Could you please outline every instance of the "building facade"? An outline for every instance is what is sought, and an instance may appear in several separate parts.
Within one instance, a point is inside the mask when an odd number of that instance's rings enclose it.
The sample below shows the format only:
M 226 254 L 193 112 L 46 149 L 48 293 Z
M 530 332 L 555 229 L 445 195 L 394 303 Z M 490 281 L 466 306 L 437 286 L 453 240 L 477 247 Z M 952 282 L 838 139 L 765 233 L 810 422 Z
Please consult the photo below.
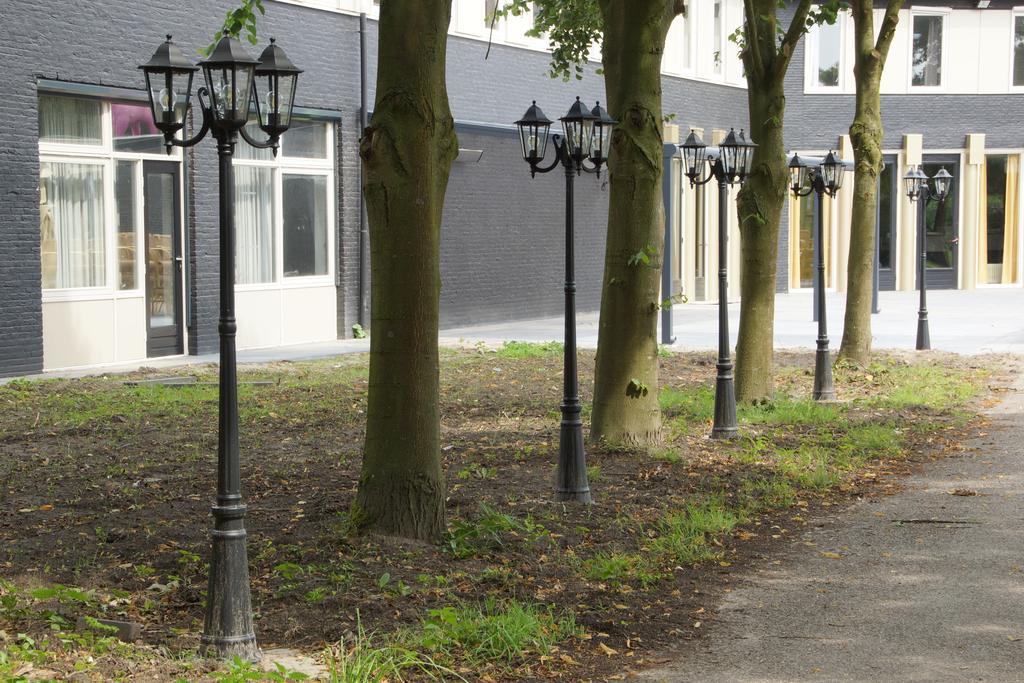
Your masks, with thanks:
M 916 212 L 903 191 L 900 179 L 913 166 L 920 166 L 930 177 L 943 167 L 955 176 L 954 186 L 944 206 L 931 205 L 926 216 L 927 286 L 932 288 L 1021 287 L 1021 158 L 1024 142 L 1024 8 L 995 0 L 988 2 L 909 2 L 901 15 L 882 78 L 881 103 L 885 168 L 879 182 L 878 261 L 880 290 L 913 290 L 917 285 Z M 798 49 L 786 83 L 787 106 L 785 135 L 790 148 L 801 153 L 824 153 L 834 148 L 851 160 L 853 155 L 847 131 L 854 112 L 853 21 L 846 14 L 833 26 L 814 28 Z M 785 287 L 796 290 L 812 287 L 811 201 L 790 199 L 780 258 L 784 258 Z M 826 277 L 831 288 L 845 290 L 853 183 L 848 183 L 835 200 L 826 200 Z M 876 26 L 883 12 L 876 12 Z
M 217 348 L 218 195 L 215 148 L 210 142 L 166 155 L 149 119 L 138 64 L 146 61 L 167 32 L 195 61 L 233 2 L 192 0 L 155 7 L 135 0 L 98 0 L 70 19 L 29 0 L 7 0 L 0 28 L 1 77 L 0 125 L 0 376 L 137 361 L 160 356 L 211 352 Z M 236 277 L 240 349 L 306 343 L 347 337 L 366 316 L 365 236 L 361 217 L 358 145 L 362 107 L 372 107 L 377 36 L 375 0 L 269 0 L 259 28 L 262 42 L 274 35 L 301 69 L 295 122 L 276 158 L 240 141 L 235 155 L 237 232 Z M 924 163 L 926 172 L 945 164 L 957 178 L 956 195 L 938 229 L 929 232 L 930 286 L 1020 286 L 1020 95 L 1024 90 L 1024 15 L 996 0 L 983 10 L 974 3 L 908 3 L 882 85 L 887 157 L 882 196 L 880 270 L 883 287 L 913 288 L 912 214 L 896 183 L 909 164 Z M 442 230 L 442 326 L 532 318 L 561 313 L 563 187 L 552 177 L 529 178 L 512 124 L 534 99 L 554 120 L 579 96 L 589 103 L 605 99 L 596 51 L 580 82 L 549 78 L 545 40 L 528 36 L 531 15 L 490 21 L 497 0 L 453 0 L 447 67 L 448 90 L 461 148 L 450 178 Z M 667 142 L 695 128 L 713 145 L 747 120 L 743 68 L 728 35 L 743 21 L 741 0 L 696 0 L 671 29 L 662 67 Z M 835 27 L 812 31 L 795 56 L 787 84 L 786 138 L 793 150 L 812 153 L 837 147 L 850 156 L 845 133 L 852 115 L 852 27 L 846 17 Z M 679 182 L 678 168 L 671 192 L 673 286 L 692 302 L 714 302 L 717 254 L 717 188 Z M 589 176 L 577 183 L 577 268 L 581 311 L 599 307 L 608 190 Z M 805 207 L 791 202 L 781 233 L 778 289 L 799 290 L 807 285 L 809 221 Z M 843 289 L 851 199 L 848 190 L 827 207 L 829 286 Z M 730 296 L 739 296 L 739 230 L 734 208 L 730 212 Z M 360 72 L 365 69 L 367 100 L 362 102 Z

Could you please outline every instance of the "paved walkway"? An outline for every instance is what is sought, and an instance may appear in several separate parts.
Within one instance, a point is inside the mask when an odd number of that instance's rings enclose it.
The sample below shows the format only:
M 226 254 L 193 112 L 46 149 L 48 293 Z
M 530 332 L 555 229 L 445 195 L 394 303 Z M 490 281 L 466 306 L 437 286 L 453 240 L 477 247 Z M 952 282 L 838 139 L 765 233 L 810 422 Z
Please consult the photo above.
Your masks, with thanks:
M 932 348 L 964 354 L 992 352 L 1024 353 L 1024 287 L 975 289 L 974 291 L 942 290 L 927 293 Z M 875 347 L 913 349 L 916 342 L 918 296 L 917 292 L 881 292 L 880 297 L 880 313 L 873 316 L 872 327 Z M 776 295 L 775 348 L 814 348 L 818 325 L 812 321 L 812 297 L 809 291 Z M 562 340 L 562 318 L 555 318 L 475 326 L 441 331 L 446 340 L 480 340 L 495 344 L 508 339 L 535 341 Z M 717 305 L 692 303 L 674 306 L 674 347 L 685 351 L 717 348 Z M 837 349 L 842 337 L 845 294 L 830 293 L 826 296 L 828 329 L 833 349 Z M 598 319 L 596 312 L 578 316 L 578 334 L 580 347 L 593 348 L 597 343 Z M 738 330 L 739 306 L 737 302 L 730 304 L 730 331 L 733 344 Z
M 929 293 L 930 329 L 933 348 L 965 354 L 992 352 L 1024 353 L 1024 287 L 982 289 L 971 291 L 943 290 Z M 558 317 L 444 329 L 439 336 L 443 344 L 478 343 L 499 344 L 508 340 L 539 341 L 562 341 L 564 319 Z M 882 292 L 880 299 L 881 312 L 872 318 L 875 348 L 915 348 L 917 292 Z M 809 291 L 776 295 L 775 348 L 813 348 L 818 328 L 811 318 L 812 298 Z M 675 348 L 681 350 L 709 350 L 717 347 L 717 306 L 710 304 L 683 304 L 674 307 Z M 239 351 L 239 363 L 261 363 L 286 360 L 307 360 L 368 351 L 369 340 L 336 341 Z M 140 367 L 163 368 L 218 361 L 216 353 L 197 356 L 176 357 L 78 370 L 47 373 L 50 377 L 68 377 L 132 371 Z M 845 294 L 829 294 L 826 298 L 830 336 L 833 349 L 837 349 L 841 340 Z M 595 311 L 578 315 L 578 341 L 581 348 L 596 348 L 599 317 Z M 738 329 L 739 303 L 730 304 L 730 328 L 734 345 Z
M 726 597 L 703 639 L 686 644 L 674 665 L 630 680 L 677 682 L 688 681 L 742 682 L 825 681 L 1023 681 L 1024 677 L 1024 462 L 1019 446 L 1024 440 L 1024 377 L 1017 390 L 993 411 L 991 427 L 972 442 L 966 454 L 928 464 L 924 473 L 908 480 L 908 490 L 890 497 L 872 499 L 825 519 L 775 565 L 752 571 Z M 960 488 L 978 495 L 956 496 L 949 492 Z M 838 560 L 821 553 L 839 553 Z

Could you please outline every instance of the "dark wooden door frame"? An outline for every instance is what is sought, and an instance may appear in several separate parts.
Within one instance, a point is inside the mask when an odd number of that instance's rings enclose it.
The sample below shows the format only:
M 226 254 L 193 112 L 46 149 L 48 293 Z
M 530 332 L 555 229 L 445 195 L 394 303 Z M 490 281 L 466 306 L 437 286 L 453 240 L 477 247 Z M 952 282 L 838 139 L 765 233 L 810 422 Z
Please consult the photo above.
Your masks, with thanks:
M 181 240 L 183 228 L 181 200 L 181 166 L 178 162 L 154 161 L 143 161 L 144 201 L 148 200 L 150 176 L 158 174 L 170 174 L 172 178 L 174 231 L 172 237 L 172 250 L 174 321 L 172 325 L 154 328 L 151 323 L 151 298 L 153 293 L 150 287 L 149 260 L 150 248 L 150 207 L 144 207 L 144 249 L 143 262 L 146 268 L 145 293 L 147 349 L 147 357 L 155 357 L 180 354 L 184 352 L 183 296 L 182 285 L 183 265 Z

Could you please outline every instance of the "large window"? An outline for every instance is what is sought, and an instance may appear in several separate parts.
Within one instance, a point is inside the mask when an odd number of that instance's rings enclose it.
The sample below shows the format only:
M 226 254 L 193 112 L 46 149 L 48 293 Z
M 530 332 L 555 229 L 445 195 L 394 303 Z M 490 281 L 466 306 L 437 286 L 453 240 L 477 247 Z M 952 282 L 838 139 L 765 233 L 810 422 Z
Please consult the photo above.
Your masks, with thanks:
M 1012 82 L 1013 86 L 1024 86 L 1024 15 L 1015 15 L 1013 23 L 1013 63 Z
M 980 257 L 978 279 L 979 283 L 998 284 L 1010 284 L 1018 281 L 1017 262 L 1019 247 L 1019 228 L 1018 223 L 1019 203 L 1020 155 L 988 154 L 983 169 L 983 191 L 981 212 L 979 216 L 979 253 Z
M 942 85 L 943 41 L 945 15 L 929 14 L 913 15 L 912 28 L 911 85 L 917 87 L 937 87 Z
M 242 142 L 238 145 L 235 159 L 237 259 L 236 282 L 241 285 L 266 285 L 301 278 L 325 278 L 331 274 L 332 215 L 334 179 L 330 145 L 332 126 L 324 121 L 295 118 L 291 129 L 282 137 L 280 154 L 276 159 L 269 150 L 256 149 Z M 264 137 L 254 125 L 248 130 L 258 139 Z
M 139 246 L 143 231 L 141 165 L 146 158 L 167 160 L 160 135 L 152 123 L 147 105 L 41 93 L 38 99 L 40 166 L 39 191 L 42 288 L 52 296 L 74 296 L 79 289 L 87 296 L 95 296 L 97 292 L 125 292 L 138 296 L 142 279 Z M 180 153 L 175 150 L 170 159 L 180 159 Z
M 822 25 L 818 28 L 815 54 L 816 60 L 814 67 L 814 82 L 817 87 L 840 87 L 840 71 L 842 47 L 842 23 L 840 18 L 835 23 Z

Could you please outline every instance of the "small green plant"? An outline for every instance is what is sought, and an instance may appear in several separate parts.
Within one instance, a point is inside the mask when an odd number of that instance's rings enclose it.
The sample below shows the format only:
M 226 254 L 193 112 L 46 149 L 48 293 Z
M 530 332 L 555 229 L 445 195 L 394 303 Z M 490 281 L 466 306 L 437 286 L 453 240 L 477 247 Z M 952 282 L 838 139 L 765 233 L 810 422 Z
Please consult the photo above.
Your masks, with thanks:
M 636 582 L 645 588 L 654 584 L 662 578 L 662 574 L 643 555 L 631 553 L 602 553 L 584 561 L 583 566 L 583 573 L 588 579 L 620 585 Z
M 310 679 L 307 675 L 297 671 L 291 670 L 279 663 L 274 662 L 274 670 L 264 671 L 258 668 L 252 663 L 236 656 L 226 664 L 226 670 L 218 671 L 211 674 L 214 680 L 223 683 L 243 683 L 251 681 L 278 683 L 284 683 L 292 681 L 302 681 Z
M 430 610 L 422 624 L 420 633 L 411 636 L 414 649 L 429 652 L 438 657 L 440 661 L 466 661 L 477 664 L 487 663 L 510 666 L 526 657 L 549 654 L 553 646 L 567 639 L 582 634 L 572 614 L 556 615 L 550 606 L 546 608 L 514 601 L 498 601 L 490 599 L 481 607 L 463 604 Z
M 510 537 L 516 537 L 533 542 L 546 533 L 546 529 L 529 518 L 522 520 L 501 512 L 483 503 L 480 507 L 480 514 L 474 521 L 456 520 L 450 526 L 448 537 L 448 547 L 456 557 L 461 558 L 484 554 L 504 548 Z
M 588 481 L 592 482 L 596 482 L 602 480 L 602 471 L 600 465 L 591 465 L 586 467 Z
M 688 387 L 682 390 L 665 385 L 659 395 L 659 402 L 661 407 L 667 414 L 680 417 L 689 422 L 709 422 L 714 416 L 714 388 L 706 386 Z
M 678 450 L 670 448 L 663 448 L 652 451 L 651 454 L 652 459 L 673 464 L 680 462 L 682 459 L 682 453 Z
M 354 339 L 363 339 L 367 337 L 367 332 L 360 323 L 354 323 L 351 328 Z
M 382 683 L 386 681 L 401 681 L 411 674 L 425 676 L 430 680 L 467 681 L 452 669 L 439 664 L 429 657 L 397 643 L 384 641 L 379 643 L 357 623 L 357 632 L 354 638 L 348 642 L 343 640 L 328 648 L 325 654 L 330 683 Z
M 720 558 L 720 553 L 713 544 L 718 537 L 731 531 L 739 521 L 735 513 L 728 509 L 720 499 L 715 498 L 703 502 L 687 504 L 681 511 L 669 514 L 658 525 L 658 534 L 651 542 L 649 551 L 663 562 L 667 561 L 687 565 Z
M 560 342 L 553 341 L 545 342 L 507 341 L 495 353 L 499 358 L 514 359 L 557 357 L 564 353 L 564 345 Z
M 466 480 L 474 478 L 487 480 L 497 478 L 498 471 L 496 467 L 484 466 L 477 463 L 471 463 L 456 473 L 456 477 L 461 480 Z

